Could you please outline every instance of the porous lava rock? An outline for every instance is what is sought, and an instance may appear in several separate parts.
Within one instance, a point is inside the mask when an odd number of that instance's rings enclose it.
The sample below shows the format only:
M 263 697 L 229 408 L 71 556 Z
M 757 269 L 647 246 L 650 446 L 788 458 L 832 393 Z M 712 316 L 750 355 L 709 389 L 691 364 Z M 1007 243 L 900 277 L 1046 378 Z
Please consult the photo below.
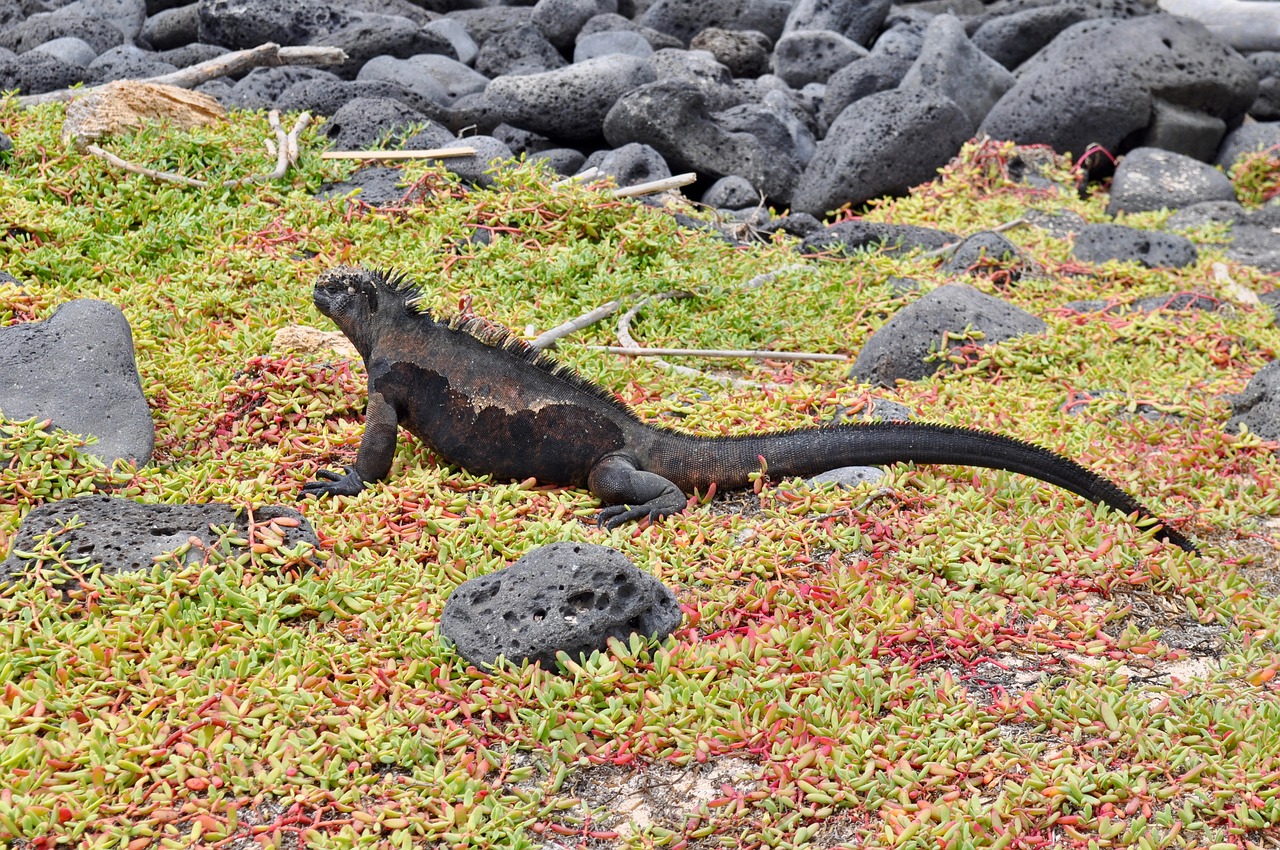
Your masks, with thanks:
M 270 42 L 286 45 L 303 45 L 317 37 L 337 31 L 360 19 L 362 15 L 347 4 L 331 3 L 324 0 L 199 0 L 199 32 L 201 41 L 236 49 L 246 49 Z
M 951 99 L 966 113 L 974 129 L 980 124 L 992 107 L 1016 83 L 1013 74 L 973 45 L 965 33 L 963 25 L 954 15 L 944 14 L 933 18 L 926 31 L 920 53 L 901 81 L 902 89 L 928 89 Z
M 1225 427 L 1230 431 L 1238 433 L 1242 426 L 1247 426 L 1248 430 L 1268 440 L 1280 440 L 1280 359 L 1269 363 L 1255 374 L 1242 392 L 1229 398 L 1233 412 Z
M 578 33 L 589 20 L 598 15 L 615 13 L 619 10 L 617 0 L 538 0 L 531 15 L 531 22 L 557 49 L 566 50 L 572 46 Z
M 1065 29 L 1082 21 L 1097 18 L 1129 18 L 1148 14 L 1150 10 L 1135 0 L 1063 0 L 1049 3 L 996 3 L 972 21 L 971 38 L 977 47 L 1009 69 L 1016 68 L 1048 44 Z
M 655 78 L 646 60 L 635 56 L 616 54 L 597 58 L 556 70 L 537 74 L 501 77 L 492 81 L 485 91 L 485 99 L 493 111 L 504 122 L 552 137 L 570 140 L 599 139 L 607 115 L 623 94 Z
M 403 59 L 423 54 L 441 55 L 456 60 L 456 50 L 446 37 L 424 28 L 408 18 L 386 15 L 367 15 L 336 30 L 316 36 L 311 41 L 312 45 L 337 47 L 347 53 L 347 58 L 341 65 L 330 67 L 331 72 L 346 80 L 354 79 L 360 70 L 371 58 L 382 56 Z
M 690 49 L 710 52 L 716 60 L 725 66 L 735 78 L 755 78 L 769 71 L 771 42 L 766 35 L 757 31 L 737 31 L 708 27 L 694 37 L 690 43 Z
M 1107 212 L 1111 215 L 1156 210 L 1166 208 L 1175 209 L 1197 203 L 1217 201 L 1236 201 L 1233 184 L 1220 170 L 1184 155 L 1156 148 L 1142 147 L 1131 151 L 1120 161 L 1113 178 Z
M 1199 253 L 1190 241 L 1180 235 L 1151 231 L 1114 224 L 1090 224 L 1077 234 L 1072 250 L 1073 257 L 1084 262 L 1099 264 L 1112 260 L 1136 262 L 1146 267 L 1183 267 L 1195 262 Z
M 1032 268 L 1016 246 L 1001 234 L 991 231 L 983 231 L 971 235 L 958 245 L 941 265 L 941 270 L 950 274 L 966 274 L 991 277 L 1005 283 L 1016 281 Z
M 640 143 L 629 143 L 615 149 L 598 151 L 587 157 L 582 166 L 582 170 L 594 167 L 613 178 L 618 187 L 625 187 L 658 180 L 673 176 L 668 164 L 659 152 L 650 146 Z
M 891 0 L 796 0 L 784 22 L 784 32 L 818 29 L 834 31 L 864 46 L 870 45 L 884 23 L 891 5 Z
M 0 412 L 6 420 L 49 419 L 52 426 L 80 435 L 97 437 L 97 442 L 85 448 L 85 452 L 109 464 L 124 458 L 141 467 L 151 459 L 155 437 L 153 420 L 141 387 L 129 323 L 118 307 L 100 300 L 80 299 L 62 304 L 47 320 L 0 327 Z
M 760 31 L 774 41 L 781 35 L 791 9 L 789 0 L 657 0 L 636 20 L 640 25 L 675 37 L 687 45 L 696 34 L 709 27 Z M 831 28 L 820 26 L 811 28 Z
M 798 182 L 791 204 L 793 209 L 819 216 L 846 204 L 858 204 L 885 195 L 904 196 L 911 187 L 931 179 L 970 136 L 973 124 L 956 102 L 931 91 L 894 89 L 867 96 L 846 108 L 833 123 Z
M 206 555 L 205 549 L 222 538 L 213 528 L 234 528 L 242 539 L 248 539 L 249 512 L 241 508 L 223 504 L 141 504 L 125 498 L 94 495 L 56 501 L 34 507 L 22 521 L 7 558 L 0 565 L 0 586 L 23 579 L 33 559 L 21 557 L 18 552 L 40 555 L 41 539 L 56 533 L 56 546 L 66 547 L 61 556 L 67 559 L 84 559 L 83 571 L 98 563 L 104 575 L 150 570 L 160 556 L 190 545 L 182 558 L 182 564 L 199 563 Z M 294 508 L 279 506 L 261 506 L 253 509 L 253 521 L 258 527 L 280 518 L 287 522 L 278 527 L 285 548 L 305 543 L 317 548 L 320 542 L 308 521 Z M 238 549 L 248 553 L 247 544 Z
M 868 51 L 864 47 L 838 33 L 827 30 L 796 30 L 783 35 L 775 46 L 772 59 L 773 72 L 791 88 L 799 89 L 811 82 L 825 83 L 834 73 L 856 60 L 868 56 Z
M 1116 154 L 1134 146 L 1152 120 L 1154 99 L 1159 98 L 1182 109 L 1224 122 L 1223 127 L 1239 121 L 1257 95 L 1257 76 L 1247 61 L 1196 21 L 1163 14 L 1132 18 L 1087 20 L 1071 26 L 1020 68 L 1017 82 L 995 105 L 978 130 L 981 134 L 1026 144 L 1042 143 L 1079 156 L 1095 143 Z
M 554 543 L 535 550 L 508 567 L 459 585 L 446 601 L 439 628 L 464 659 L 479 667 L 493 667 L 501 655 L 510 663 L 536 662 L 549 671 L 558 669 L 556 654 L 562 650 L 574 661 L 606 648 L 610 637 L 626 642 L 633 633 L 659 640 L 670 634 L 680 623 L 683 615 L 673 592 L 655 578 L 637 569 L 621 552 L 599 545 L 580 543 Z
M 371 149 L 388 140 L 394 141 L 395 134 L 401 134 L 413 125 L 427 122 L 429 117 L 395 99 L 361 97 L 350 101 L 339 109 L 323 127 L 323 131 L 332 141 L 336 150 L 358 150 Z
M 802 253 L 813 253 L 836 250 L 849 254 L 862 249 L 883 250 L 890 253 L 907 252 L 919 248 L 931 250 L 960 241 L 960 237 L 953 233 L 920 226 L 855 220 L 849 220 L 833 224 L 809 234 L 796 249 Z
M 530 24 L 492 37 L 480 48 L 475 60 L 475 68 L 477 72 L 491 79 L 511 74 L 518 75 L 536 74 L 559 69 L 568 64 L 555 47 L 538 28 Z
M 925 360 L 948 344 L 947 333 L 963 333 L 967 328 L 982 332 L 984 345 L 993 344 L 1025 334 L 1044 333 L 1046 326 L 1043 321 L 1027 312 L 965 284 L 948 284 L 931 291 L 896 314 L 867 341 L 850 371 L 850 377 L 859 381 L 890 387 L 898 380 L 918 380 L 934 373 L 941 366 L 938 360 Z
M 1241 126 L 1226 136 L 1223 140 L 1214 160 L 1224 171 L 1229 172 L 1243 156 L 1269 150 L 1270 155 L 1280 159 L 1280 122 L 1259 122 Z

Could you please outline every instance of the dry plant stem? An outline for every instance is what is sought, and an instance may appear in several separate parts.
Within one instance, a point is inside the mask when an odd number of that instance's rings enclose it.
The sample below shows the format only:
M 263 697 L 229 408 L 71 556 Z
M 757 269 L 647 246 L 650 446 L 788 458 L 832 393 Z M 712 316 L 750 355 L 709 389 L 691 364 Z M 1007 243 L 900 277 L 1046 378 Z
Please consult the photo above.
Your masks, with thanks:
M 602 320 L 616 312 L 622 305 L 622 300 L 612 300 L 540 334 L 529 343 L 534 349 L 544 349 L 551 346 L 560 339 Z
M 321 159 L 332 160 L 412 160 L 416 159 L 457 157 L 475 155 L 476 151 L 473 147 L 452 147 L 435 149 L 419 150 L 385 151 L 373 150 L 349 151 L 328 151 L 321 154 Z
M 697 180 L 697 173 L 689 172 L 670 177 L 631 186 L 618 188 L 613 191 L 613 196 L 621 198 L 642 196 L 680 187 L 691 184 Z
M 1002 233 L 1022 225 L 1026 224 L 1026 220 L 1020 217 L 1015 219 L 1005 222 L 981 232 Z M 953 251 L 960 243 L 958 242 L 952 242 L 932 250 L 924 252 L 918 256 L 921 258 L 931 258 L 941 256 Z
M 296 163 L 299 153 L 299 136 L 310 123 L 311 117 L 309 113 L 301 113 L 292 131 L 286 133 L 280 123 L 280 113 L 273 109 L 268 115 L 268 122 L 276 137 L 274 145 L 268 140 L 268 149 L 274 146 L 277 158 L 276 168 L 268 173 L 223 181 L 220 185 L 225 188 L 231 188 L 252 183 L 266 182 L 283 178 L 290 166 Z M 85 147 L 86 151 L 103 159 L 115 167 L 159 181 L 168 182 L 200 188 L 207 188 L 210 184 L 206 181 L 174 173 L 155 170 L 126 161 L 96 145 L 90 144 Z
M 559 187 L 578 182 L 585 182 L 604 175 L 597 167 L 593 166 L 578 174 L 567 177 L 551 184 L 553 188 Z
M 332 47 L 281 47 L 273 42 L 258 47 L 226 54 L 171 73 L 141 80 L 147 83 L 170 85 L 181 88 L 192 88 L 204 82 L 263 66 L 296 65 L 330 65 L 343 63 L 348 56 L 341 49 Z M 67 89 L 16 98 L 16 103 L 21 107 L 53 102 L 66 102 L 90 93 L 101 87 Z
M 696 356 L 712 358 L 738 358 L 769 359 L 785 361 L 810 361 L 843 362 L 849 359 L 847 355 L 823 353 L 799 352 L 764 350 L 739 350 L 676 348 L 657 348 L 606 346 L 589 346 L 589 349 L 630 356 Z
M 763 273 L 754 277 L 739 287 L 739 291 L 750 291 L 759 288 L 765 284 L 773 282 L 777 277 L 786 273 L 798 271 L 812 271 L 812 267 L 805 264 L 792 264 L 775 270 L 770 272 Z
M 616 331 L 620 343 L 626 348 L 644 350 L 630 334 L 630 323 L 642 308 L 651 301 L 688 297 L 688 293 L 680 292 L 666 292 L 655 295 L 646 296 L 630 308 L 620 317 Z M 700 379 L 708 379 L 737 388 L 760 388 L 760 384 L 753 382 L 708 374 L 696 369 L 671 363 L 659 357 L 654 357 L 654 363 L 662 368 L 679 374 Z

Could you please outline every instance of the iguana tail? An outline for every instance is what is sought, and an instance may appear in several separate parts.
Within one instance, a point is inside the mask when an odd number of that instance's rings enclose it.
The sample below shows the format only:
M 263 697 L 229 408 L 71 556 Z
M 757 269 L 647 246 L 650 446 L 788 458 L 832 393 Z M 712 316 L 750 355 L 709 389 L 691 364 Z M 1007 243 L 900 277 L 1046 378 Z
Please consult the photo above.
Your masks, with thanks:
M 1158 536 L 1188 551 L 1195 551 L 1195 545 L 1113 482 L 1044 447 L 986 431 L 928 423 L 870 423 L 728 437 L 699 437 L 667 431 L 656 442 L 648 469 L 671 480 L 684 491 L 705 490 L 713 480 L 721 489 L 747 487 L 750 473 L 759 470 L 762 456 L 772 477 L 808 476 L 843 466 L 892 464 L 902 462 L 975 466 L 1017 472 L 1054 485 L 1127 514 L 1162 522 Z

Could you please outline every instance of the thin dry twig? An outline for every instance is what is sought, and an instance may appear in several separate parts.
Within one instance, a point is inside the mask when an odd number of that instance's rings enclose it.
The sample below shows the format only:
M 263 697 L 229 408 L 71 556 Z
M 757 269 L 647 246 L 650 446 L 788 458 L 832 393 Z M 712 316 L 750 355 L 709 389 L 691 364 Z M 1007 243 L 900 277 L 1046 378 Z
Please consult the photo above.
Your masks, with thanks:
M 592 180 L 602 176 L 604 173 L 598 168 L 593 166 L 577 174 L 562 179 L 551 184 L 552 188 L 560 187 L 574 183 Z
M 624 198 L 641 196 L 681 187 L 696 182 L 697 176 L 695 172 L 689 172 L 662 179 L 615 189 L 612 193 L 614 197 Z
M 630 334 L 630 323 L 642 308 L 651 302 L 665 299 L 689 297 L 689 293 L 677 291 L 647 296 L 641 299 L 620 317 L 616 330 L 617 336 L 622 346 L 632 349 L 643 349 Z M 683 375 L 700 379 L 708 379 L 737 388 L 759 388 L 762 386 L 755 382 L 709 374 L 696 369 L 669 362 L 659 357 L 654 357 L 654 363 L 662 368 Z
M 268 150 L 274 149 L 277 160 L 275 168 L 269 173 L 225 180 L 219 185 L 225 188 L 232 188 L 253 183 L 266 182 L 283 178 L 291 165 L 295 164 L 299 155 L 299 137 L 309 124 L 312 116 L 308 113 L 302 113 L 298 118 L 293 129 L 286 133 L 280 123 L 280 113 L 273 109 L 268 115 L 268 121 L 276 137 L 274 143 L 268 140 Z M 159 181 L 168 182 L 200 188 L 208 188 L 210 182 L 170 172 L 160 171 L 129 162 L 94 144 L 84 146 L 87 152 L 104 160 L 115 167 Z
M 839 354 L 783 351 L 754 349 L 750 350 L 705 349 L 687 348 L 657 348 L 610 346 L 589 346 L 589 349 L 630 356 L 696 356 L 712 358 L 736 358 L 769 359 L 785 361 L 832 361 L 843 362 L 850 359 L 848 355 Z
M 614 299 L 540 334 L 529 343 L 534 349 L 545 349 L 555 344 L 558 340 L 600 321 L 616 312 L 622 305 L 623 301 L 619 299 Z
M 321 159 L 332 160 L 375 160 L 384 161 L 458 157 L 475 155 L 476 151 L 473 147 L 452 147 L 421 150 L 395 150 L 385 151 L 379 150 L 327 151 L 321 154 Z
M 282 47 L 274 43 L 268 43 L 257 47 L 226 54 L 171 73 L 144 79 L 139 82 L 168 85 L 189 89 L 213 79 L 236 74 L 261 66 L 298 65 L 327 65 L 340 64 L 347 59 L 347 54 L 339 48 L 302 46 L 296 47 Z M 98 90 L 101 86 L 84 88 L 73 88 L 16 98 L 17 106 L 24 107 L 53 102 L 67 102 Z

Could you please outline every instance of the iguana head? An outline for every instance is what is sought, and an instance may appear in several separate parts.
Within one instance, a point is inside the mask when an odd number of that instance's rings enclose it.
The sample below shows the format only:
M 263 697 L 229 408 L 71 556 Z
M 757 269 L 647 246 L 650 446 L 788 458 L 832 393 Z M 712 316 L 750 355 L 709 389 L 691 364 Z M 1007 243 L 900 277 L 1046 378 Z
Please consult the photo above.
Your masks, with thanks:
M 398 297 L 393 285 L 379 272 L 355 267 L 339 266 L 323 272 L 318 278 L 313 291 L 313 301 L 320 312 L 334 321 L 341 330 L 363 355 L 367 354 L 373 339 L 380 308 L 385 312 L 392 310 L 399 311 L 404 309 L 404 297 Z

